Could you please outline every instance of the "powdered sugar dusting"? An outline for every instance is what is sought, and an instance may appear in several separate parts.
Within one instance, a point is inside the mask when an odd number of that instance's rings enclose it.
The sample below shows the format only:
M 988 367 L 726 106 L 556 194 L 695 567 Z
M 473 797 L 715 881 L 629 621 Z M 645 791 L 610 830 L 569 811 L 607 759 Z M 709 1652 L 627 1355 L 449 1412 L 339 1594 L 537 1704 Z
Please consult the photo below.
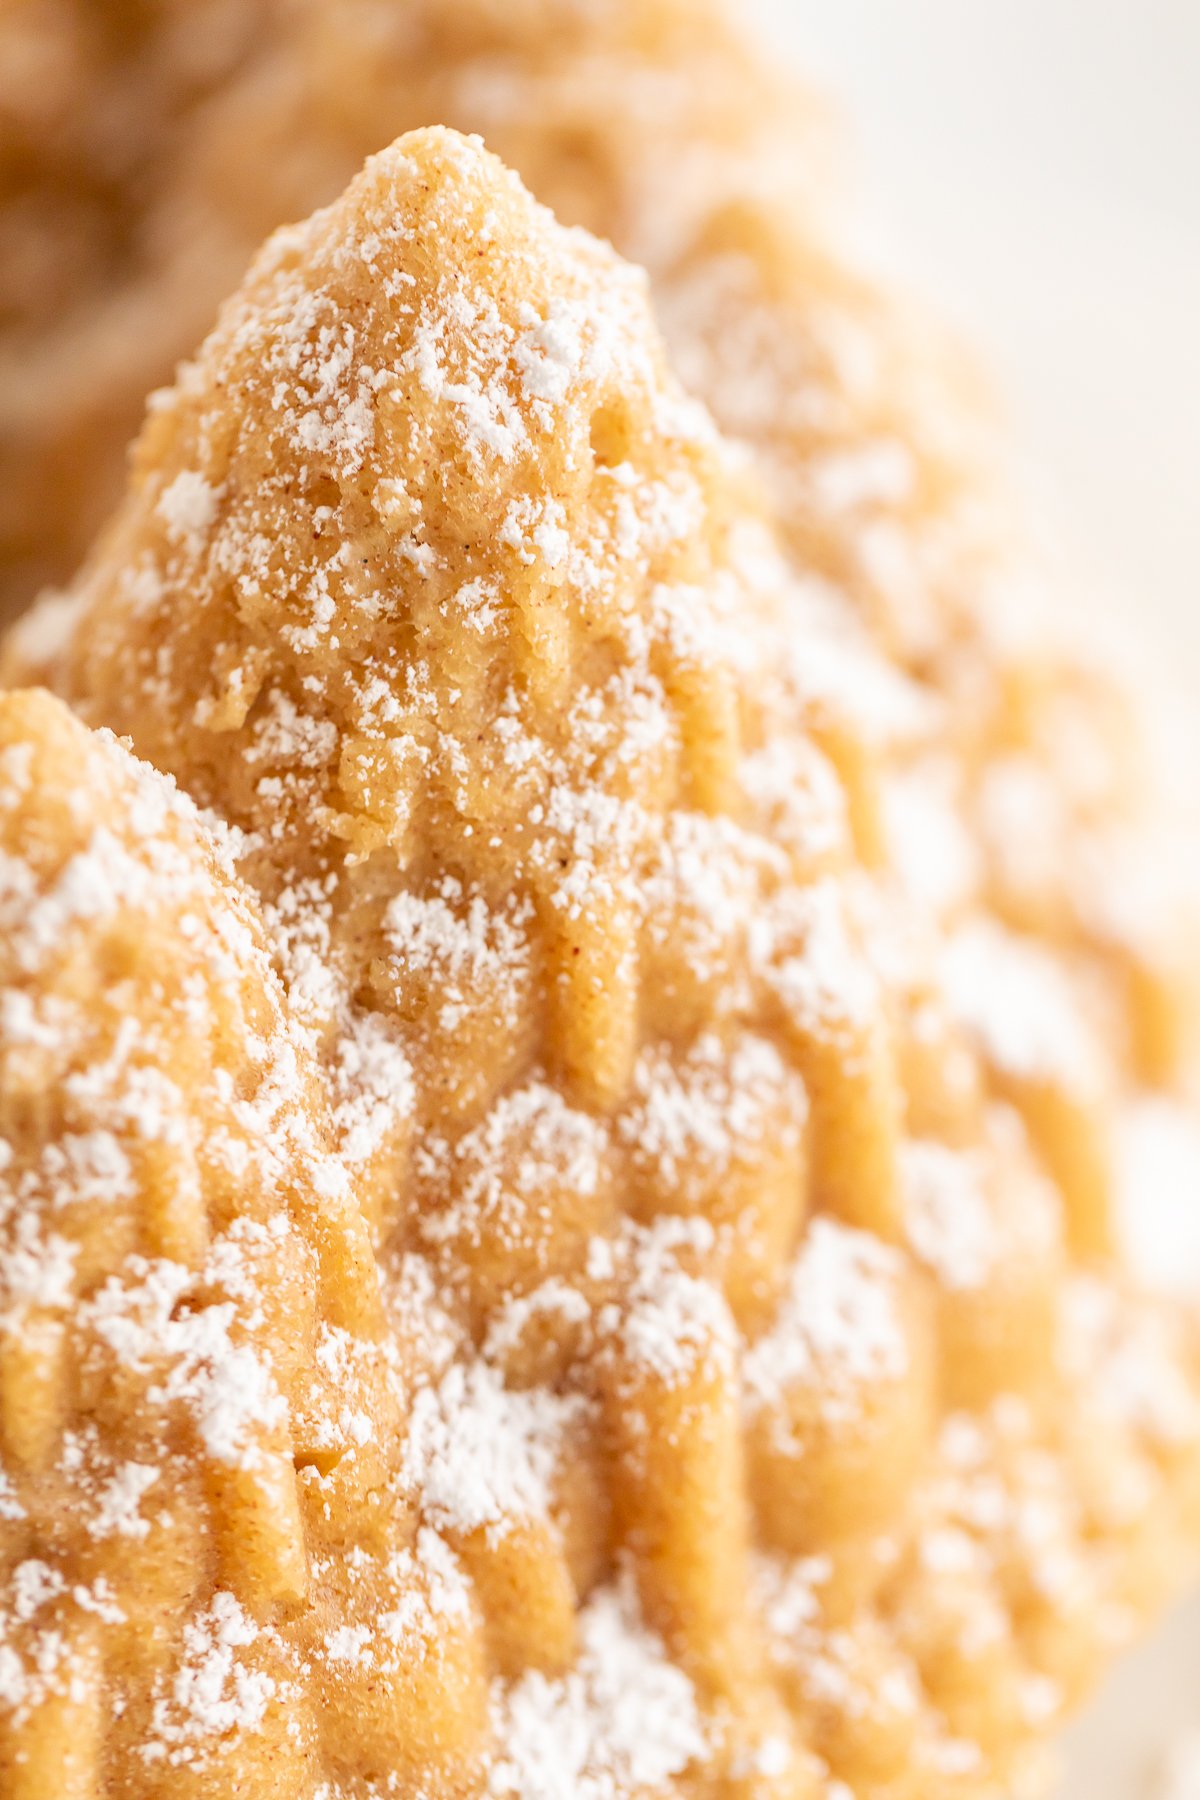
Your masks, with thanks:
M 159 496 L 158 511 L 172 537 L 183 542 L 194 551 L 200 546 L 216 518 L 218 495 L 202 475 L 194 471 L 185 470 L 180 472 Z
M 467 1368 L 455 1363 L 437 1387 L 421 1388 L 414 1398 L 404 1459 L 404 1476 L 418 1491 L 423 1512 L 434 1524 L 467 1533 L 486 1527 L 502 1536 L 516 1522 L 547 1517 L 563 1424 L 579 1411 L 580 1401 L 538 1392 L 521 1394 L 508 1391 L 496 1371 L 482 1363 Z
M 1192 1295 L 1200 1288 L 1200 1131 L 1190 1111 L 1163 1099 L 1147 1099 L 1120 1117 L 1117 1138 L 1118 1148 L 1117 1221 L 1125 1253 L 1139 1278 L 1161 1291 Z
M 579 1618 L 580 1651 L 574 1669 L 559 1681 L 531 1672 L 494 1702 L 496 1732 L 504 1748 L 489 1774 L 489 1792 L 521 1800 L 559 1800 L 569 1794 L 583 1800 L 617 1800 L 626 1794 L 658 1791 L 693 1764 L 707 1761 L 707 1742 L 697 1698 L 688 1677 L 666 1657 L 662 1646 L 641 1621 L 630 1582 L 597 1592 Z
M 0 1696 L 25 1724 L 48 1698 L 107 1707 L 104 1755 L 196 1779 L 438 1795 L 484 1777 L 495 1795 L 613 1800 L 731 1783 L 773 1798 L 802 1784 L 803 1747 L 817 1739 L 947 1775 L 985 1778 L 987 1757 L 932 1705 L 919 1670 L 979 1659 L 981 1704 L 1015 1664 L 1013 1717 L 1040 1729 L 1059 1703 L 1054 1683 L 1027 1678 L 1024 1613 L 1084 1618 L 1080 1572 L 1121 1560 L 1078 1504 L 1077 1468 L 1046 1419 L 1094 1418 L 1128 1479 L 1095 1505 L 1132 1518 L 1198 1433 L 1180 1326 L 1095 1271 L 1066 1290 L 1045 1419 L 970 1352 L 972 1334 L 1005 1336 L 1011 1269 L 1057 1294 L 1058 1214 L 1032 1128 L 997 1129 L 995 1094 L 1095 1100 L 1119 1082 L 1117 1014 L 1137 982 L 1105 965 L 1099 908 L 1076 930 L 1072 884 L 999 852 L 1019 781 L 980 777 L 1005 687 L 971 657 L 975 591 L 953 596 L 956 660 L 929 633 L 944 575 L 907 540 L 899 518 L 932 485 L 902 408 L 877 406 L 873 334 L 835 309 L 799 336 L 839 381 L 806 377 L 785 422 L 770 380 L 743 382 L 743 419 L 820 439 L 791 494 L 813 537 L 789 560 L 748 492 L 746 468 L 665 370 L 639 276 L 538 210 L 476 144 L 433 132 L 373 160 L 344 201 L 275 240 L 155 418 L 145 475 L 82 581 L 90 602 L 43 637 L 86 716 L 111 720 L 212 810 L 204 816 L 113 744 L 61 719 L 26 720 L 0 755 L 0 1035 L 8 1138 L 0 1142 L 2 1515 L 35 1540 L 3 1592 Z M 1102 813 L 1105 759 L 1059 695 L 1042 763 Z M 926 1441 L 942 1401 L 928 1327 L 952 1310 L 967 1376 L 996 1384 Z M 44 1473 L 77 1496 L 79 1554 L 113 1570 L 112 1584 L 74 1580 L 75 1540 L 41 1545 Z M 104 1658 L 145 1577 L 165 1639 Z M 199 1572 L 186 1600 L 166 1588 L 173 1570 Z
M 982 1189 L 983 1172 L 976 1157 L 968 1153 L 957 1153 L 936 1143 L 913 1142 L 905 1147 L 904 1166 L 908 1233 L 915 1252 L 951 1289 L 982 1288 L 993 1270 L 1000 1248 L 997 1230 Z
M 1101 1080 L 1101 1068 L 1078 1001 L 1059 963 L 1035 942 L 1023 940 L 990 923 L 980 921 L 966 926 L 950 940 L 944 963 L 947 993 L 951 1006 L 966 1027 L 976 1034 L 986 1051 L 1005 1072 L 1035 1080 L 1061 1081 L 1076 1089 L 1094 1090 Z
M 815 1219 L 793 1270 L 779 1315 L 771 1330 L 748 1351 L 742 1370 L 751 1407 L 773 1407 L 793 1383 L 812 1387 L 831 1410 L 856 1407 L 860 1392 L 878 1382 L 903 1381 L 908 1365 L 907 1343 L 896 1308 L 896 1283 L 902 1266 L 896 1253 L 870 1236 L 825 1219 Z
M 261 1633 L 230 1593 L 217 1591 L 209 1608 L 184 1629 L 184 1661 L 154 1701 L 152 1732 L 143 1752 L 146 1762 L 191 1763 L 200 1747 L 211 1747 L 230 1732 L 253 1733 L 262 1727 L 269 1707 L 278 1694 L 278 1684 L 270 1674 L 246 1661 L 242 1653 L 256 1644 Z

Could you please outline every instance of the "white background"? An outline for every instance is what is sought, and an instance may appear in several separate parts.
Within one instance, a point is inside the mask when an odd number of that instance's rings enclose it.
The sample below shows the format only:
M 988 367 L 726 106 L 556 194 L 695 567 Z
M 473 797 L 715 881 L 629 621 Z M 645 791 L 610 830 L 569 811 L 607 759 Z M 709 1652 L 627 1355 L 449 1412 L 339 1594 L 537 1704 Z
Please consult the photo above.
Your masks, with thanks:
M 748 11 L 846 108 L 852 184 L 870 228 L 871 244 L 985 351 L 1012 414 L 1015 434 L 1038 474 L 1044 502 L 1069 546 L 1083 604 L 1115 609 L 1187 650 L 1200 680 L 1200 0 L 745 0 Z
M 998 376 L 1019 445 L 1036 471 L 1034 502 L 1055 525 L 1077 579 L 1077 605 L 1122 620 L 1200 694 L 1200 0 L 745 0 L 764 30 L 846 107 L 852 180 L 876 251 L 982 349 Z M 1200 1729 L 1200 1609 L 1199 1605 L 1179 1616 L 1120 1676 L 1074 1734 L 1064 1800 L 1145 1800 L 1166 1738 L 1188 1726 Z

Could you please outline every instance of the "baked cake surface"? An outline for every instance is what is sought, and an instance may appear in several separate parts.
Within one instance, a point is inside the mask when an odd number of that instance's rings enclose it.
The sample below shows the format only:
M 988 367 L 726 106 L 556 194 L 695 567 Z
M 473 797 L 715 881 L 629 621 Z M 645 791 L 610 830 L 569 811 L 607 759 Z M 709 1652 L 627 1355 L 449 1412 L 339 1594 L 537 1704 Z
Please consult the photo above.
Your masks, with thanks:
M 138 0 L 6 0 L 0 7 L 0 614 L 10 615 L 46 582 L 69 578 L 122 490 L 127 442 L 138 432 L 148 392 L 171 380 L 176 362 L 193 351 L 268 232 L 333 200 L 367 157 L 405 130 L 437 122 L 483 132 L 562 218 L 610 236 L 636 261 L 658 260 L 701 191 L 713 196 L 770 168 L 809 194 L 817 184 L 820 110 L 759 68 L 712 0 L 610 0 L 583 8 L 550 0 L 454 0 Z
M 10 639 L 5 676 L 0 718 L 2 1204 L 0 1770 L 17 1796 L 558 1796 L 941 1797 L 1036 1792 L 1048 1732 L 1118 1645 L 1190 1567 L 1200 1499 L 1195 1315 L 1140 1288 L 1118 1229 L 1108 1142 L 1185 1125 L 1192 1016 L 1154 816 L 1138 784 L 1134 723 L 1102 675 L 1017 626 L 964 496 L 905 423 L 910 536 L 957 576 L 916 616 L 873 587 L 831 487 L 859 501 L 874 410 L 840 371 L 842 411 L 763 430 L 776 490 L 802 455 L 815 497 L 775 530 L 766 484 L 669 373 L 641 277 L 587 235 L 558 226 L 476 142 L 430 130 L 373 159 L 337 204 L 271 241 L 196 358 L 151 409 L 125 500 L 68 598 L 48 599 Z M 1023 782 L 1046 826 L 1035 842 L 1005 830 L 1005 803 Z M 778 304 L 800 304 L 781 256 Z

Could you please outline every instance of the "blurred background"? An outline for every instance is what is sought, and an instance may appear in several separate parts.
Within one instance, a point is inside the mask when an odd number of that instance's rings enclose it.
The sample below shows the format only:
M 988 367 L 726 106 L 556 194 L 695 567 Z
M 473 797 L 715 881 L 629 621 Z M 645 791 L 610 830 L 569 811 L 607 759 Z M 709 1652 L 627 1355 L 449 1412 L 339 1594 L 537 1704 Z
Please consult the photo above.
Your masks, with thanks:
M 1193 0 L 908 0 L 749 0 L 760 26 L 849 111 L 847 154 L 870 252 L 933 300 L 985 354 L 1011 413 L 1035 502 L 1067 541 L 1083 604 L 1101 603 L 1156 631 L 1200 673 L 1200 9 Z
M 1194 0 L 892 0 L 749 0 L 759 26 L 848 112 L 846 152 L 869 254 L 929 297 L 985 356 L 1010 415 L 1032 504 L 1063 547 L 1080 609 L 1119 620 L 1147 654 L 1170 664 L 1189 685 L 1200 675 L 1200 8 Z M 1072 1735 L 1061 1800 L 1200 1800 L 1200 1606 L 1199 1602 L 1170 1620 L 1155 1642 L 1120 1671 Z M 1195 1757 L 1179 1756 L 1173 1782 L 1163 1745 L 1195 1732 Z

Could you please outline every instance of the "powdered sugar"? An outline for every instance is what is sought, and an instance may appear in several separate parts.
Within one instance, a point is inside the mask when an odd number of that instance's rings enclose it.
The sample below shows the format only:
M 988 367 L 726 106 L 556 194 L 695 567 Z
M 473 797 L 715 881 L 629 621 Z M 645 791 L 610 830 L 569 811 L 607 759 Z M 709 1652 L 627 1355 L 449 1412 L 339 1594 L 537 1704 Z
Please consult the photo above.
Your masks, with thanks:
M 793 1271 L 777 1318 L 770 1331 L 748 1351 L 742 1370 L 749 1404 L 754 1408 L 777 1408 L 793 1383 L 813 1390 L 832 1413 L 852 1413 L 875 1384 L 902 1381 L 908 1368 L 908 1346 L 897 1308 L 896 1286 L 902 1267 L 896 1253 L 868 1235 L 823 1218 L 814 1219 Z
M 501 1536 L 522 1520 L 547 1518 L 563 1425 L 578 1412 L 580 1401 L 541 1392 L 509 1392 L 496 1370 L 481 1362 L 468 1367 L 455 1363 L 436 1387 L 422 1387 L 414 1394 L 404 1455 L 404 1478 L 416 1488 L 423 1515 L 434 1525 L 466 1534 L 483 1528 Z
M 986 1052 L 1005 1073 L 1037 1081 L 1062 1082 L 1075 1089 L 1093 1090 L 1103 1081 L 1094 1041 L 1061 965 L 1036 942 L 1024 940 L 987 921 L 977 920 L 963 927 L 950 941 L 943 964 L 947 996 L 956 1016 L 976 1035 Z
M 489 1774 L 489 1793 L 520 1800 L 620 1800 L 628 1794 L 657 1791 L 692 1764 L 707 1761 L 708 1747 L 697 1699 L 688 1677 L 666 1657 L 663 1647 L 640 1620 L 631 1582 L 596 1593 L 579 1618 L 579 1655 L 572 1671 L 557 1681 L 532 1671 L 494 1701 L 494 1721 L 501 1750 Z
M 192 470 L 183 470 L 175 477 L 159 496 L 157 510 L 171 536 L 195 553 L 212 527 L 217 514 L 218 494 L 202 474 Z
M 951 1291 L 983 1287 L 992 1271 L 1000 1251 L 998 1232 L 983 1191 L 984 1172 L 978 1157 L 929 1142 L 913 1142 L 904 1147 L 904 1169 L 907 1231 L 914 1250 Z
M 766 1142 L 795 1146 L 808 1116 L 805 1090 L 767 1040 L 743 1037 L 731 1049 L 714 1036 L 701 1036 L 681 1067 L 660 1053 L 646 1051 L 632 1074 L 632 1105 L 622 1116 L 617 1130 L 637 1161 L 653 1168 L 657 1180 L 682 1198 L 720 1178 L 736 1159 L 757 1160 Z
M 151 1734 L 141 1753 L 149 1764 L 164 1761 L 174 1765 L 189 1764 L 231 1732 L 252 1733 L 263 1727 L 269 1707 L 278 1694 L 278 1683 L 267 1671 L 254 1667 L 243 1653 L 255 1645 L 261 1633 L 232 1595 L 218 1590 L 207 1610 L 186 1626 L 183 1634 L 184 1654 L 180 1667 L 161 1684 L 163 1691 L 154 1699 Z
M 233 1335 L 236 1312 L 233 1303 L 206 1306 L 194 1311 L 178 1308 L 195 1278 L 180 1265 L 131 1259 L 126 1282 L 108 1281 L 83 1309 L 83 1320 L 129 1369 L 155 1376 L 146 1394 L 152 1405 L 182 1405 L 191 1415 L 208 1452 L 216 1461 L 252 1470 L 261 1458 L 261 1440 L 286 1419 L 286 1406 L 268 1366 L 249 1344 L 238 1343 Z
M 726 1300 L 717 1285 L 672 1266 L 672 1255 L 646 1245 L 638 1260 L 639 1276 L 629 1300 L 614 1323 L 621 1354 L 636 1380 L 647 1375 L 669 1386 L 681 1386 L 701 1368 L 731 1371 L 735 1359 L 736 1333 Z M 610 1322 L 603 1314 L 599 1322 L 602 1333 Z
M 130 778 L 125 813 L 84 797 L 69 856 L 36 872 L 21 848 L 0 869 L 19 980 L 3 998 L 4 1050 L 38 1094 L 38 1056 L 85 1048 L 54 1088 L 75 1118 L 31 1157 L 18 1143 L 6 1323 L 48 1394 L 62 1357 L 109 1384 L 148 1442 L 129 1455 L 106 1415 L 23 1450 L 79 1481 L 92 1550 L 176 1528 L 203 1571 L 194 1612 L 152 1678 L 152 1737 L 139 1754 L 197 1769 L 240 1736 L 270 1738 L 297 1792 L 312 1774 L 303 1723 L 315 1705 L 339 1782 L 414 1786 L 403 1710 L 453 1693 L 466 1759 L 480 1755 L 494 1794 L 626 1800 L 722 1757 L 712 1781 L 786 1784 L 795 1749 L 774 1683 L 746 1656 L 750 1723 L 704 1697 L 703 1607 L 671 1567 L 675 1536 L 705 1539 L 732 1597 L 731 1642 L 758 1642 L 759 1606 L 833 1728 L 869 1727 L 856 1637 L 824 1617 L 832 1559 L 779 1556 L 762 1593 L 749 1578 L 742 1500 L 761 1544 L 772 1495 L 742 1492 L 736 1455 L 715 1466 L 740 1391 L 755 1434 L 799 1450 L 793 1398 L 852 1443 L 884 1388 L 938 1404 L 912 1355 L 905 1296 L 929 1277 L 954 1294 L 984 1294 L 1004 1254 L 1050 1262 L 1054 1232 L 1021 1235 L 1008 1211 L 973 1085 L 977 1047 L 1001 1078 L 1102 1088 L 1085 992 L 1055 948 L 996 923 L 976 852 L 967 754 L 946 729 L 949 701 L 881 653 L 858 616 L 869 565 L 933 580 L 886 511 L 915 504 L 924 477 L 916 448 L 889 435 L 814 454 L 806 498 L 830 531 L 856 516 L 855 559 L 806 546 L 802 574 L 741 502 L 743 472 L 715 444 L 701 410 L 669 382 L 640 299 L 604 251 L 558 232 L 471 146 L 439 135 L 373 163 L 349 201 L 277 241 L 156 423 L 168 467 L 133 497 L 122 566 L 93 575 L 109 635 L 91 645 L 88 707 L 136 734 L 235 817 L 237 834 L 164 826 L 166 800 Z M 886 1629 L 908 1630 L 906 1604 L 937 1582 L 976 1583 L 953 1650 L 1000 1649 L 1016 1629 L 988 1590 L 985 1533 L 1009 1530 L 1019 1574 L 1058 1599 L 1068 1592 L 1058 1513 L 1027 1468 L 1068 1479 L 1027 1422 L 999 1450 L 1005 1396 L 962 1429 L 980 1454 L 968 1469 L 942 1441 L 877 1526 L 894 1604 Z M 1167 1333 L 1114 1318 L 1105 1282 L 1067 1304 L 1062 1369 L 1104 1366 L 1117 1425 L 1187 1442 L 1190 1401 Z M 897 1161 L 907 1251 L 817 1213 L 828 1201 L 822 1160 L 868 1076 L 879 1083 L 881 1204 Z M 27 1654 L 79 1665 L 56 1641 L 60 1610 L 114 1619 L 118 1602 L 33 1557 L 11 1586 L 19 1619 L 0 1644 L 0 1691 L 26 1676 Z M 49 978 L 65 948 L 123 923 L 127 1013 L 95 1056 Z M 915 948 L 975 908 L 942 968 L 956 1088 L 937 1062 L 944 1021 Z M 816 329 L 809 347 L 873 393 L 870 348 Z M 895 1714 L 935 1716 L 899 1654 L 876 1685 Z M 644 1427 L 655 1401 L 687 1421 L 682 1475 Z M 10 752 L 0 770 L 0 806 L 35 803 L 30 759 Z M 748 1299 L 727 1276 L 732 1246 L 777 1260 Z M 469 1744 L 473 1684 L 492 1680 L 494 1749 Z M 973 1769 L 981 1753 L 937 1722 L 931 1763 Z M 749 421 L 776 416 L 769 382 L 746 381 Z M 136 963 L 142 915 L 159 929 L 153 967 Z M 653 1514 L 627 1521 L 625 1488 L 643 1483 Z M 198 673 L 173 620 L 213 647 Z M 226 1557 L 262 1609 L 225 1591 Z M 709 1518 L 695 1487 L 739 1498 Z M 514 1570 L 527 1565 L 538 1601 L 525 1611 Z M 917 1142 L 894 1142 L 906 1100 Z
M 1200 1132 L 1190 1111 L 1165 1099 L 1147 1099 L 1120 1115 L 1118 1123 L 1117 1223 L 1125 1253 L 1138 1277 L 1157 1289 L 1191 1296 L 1200 1288 Z
M 149 1535 L 150 1525 L 140 1512 L 141 1500 L 160 1478 L 157 1468 L 127 1461 L 114 1473 L 101 1495 L 91 1526 L 92 1534 L 100 1539 L 113 1534 L 142 1541 Z

